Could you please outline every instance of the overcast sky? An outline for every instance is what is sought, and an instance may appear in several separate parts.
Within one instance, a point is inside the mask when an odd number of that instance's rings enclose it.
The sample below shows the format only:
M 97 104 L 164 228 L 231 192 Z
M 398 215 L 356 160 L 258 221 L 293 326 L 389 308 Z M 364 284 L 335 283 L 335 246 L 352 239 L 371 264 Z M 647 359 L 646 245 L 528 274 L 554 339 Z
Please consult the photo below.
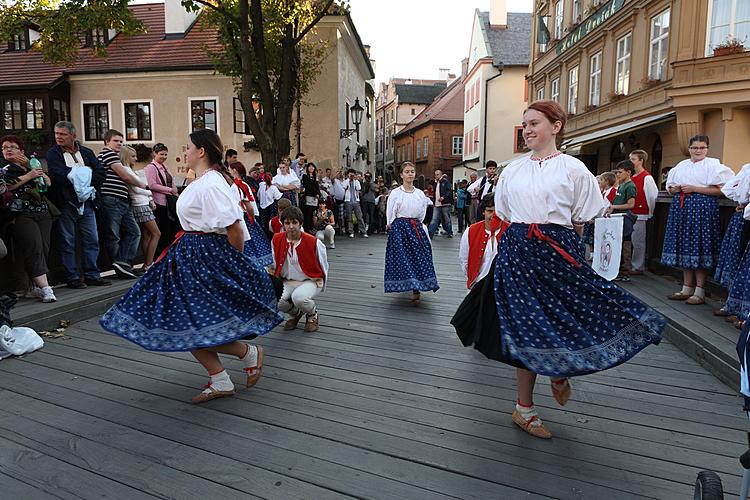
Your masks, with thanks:
M 488 11 L 491 0 L 350 0 L 351 15 L 364 44 L 371 45 L 371 56 L 376 62 L 376 82 L 386 81 L 391 77 L 436 79 L 440 68 L 449 68 L 453 73 L 459 74 L 461 60 L 468 55 L 474 9 Z M 531 12 L 533 0 L 506 0 L 508 12 Z

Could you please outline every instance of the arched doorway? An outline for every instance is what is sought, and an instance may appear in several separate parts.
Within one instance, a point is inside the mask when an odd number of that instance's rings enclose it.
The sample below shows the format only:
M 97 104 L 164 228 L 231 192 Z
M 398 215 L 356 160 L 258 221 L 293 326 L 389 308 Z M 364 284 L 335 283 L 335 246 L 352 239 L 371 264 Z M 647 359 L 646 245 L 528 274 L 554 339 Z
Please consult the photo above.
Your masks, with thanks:
M 624 141 L 617 140 L 613 145 L 611 149 L 610 156 L 610 170 L 614 170 L 615 166 L 621 161 L 625 160 L 627 157 Z
M 651 153 L 651 159 L 650 172 L 653 177 L 656 178 L 656 174 L 660 172 L 661 168 L 662 161 L 662 157 L 663 151 L 661 137 L 657 135 L 656 139 L 653 145 Z

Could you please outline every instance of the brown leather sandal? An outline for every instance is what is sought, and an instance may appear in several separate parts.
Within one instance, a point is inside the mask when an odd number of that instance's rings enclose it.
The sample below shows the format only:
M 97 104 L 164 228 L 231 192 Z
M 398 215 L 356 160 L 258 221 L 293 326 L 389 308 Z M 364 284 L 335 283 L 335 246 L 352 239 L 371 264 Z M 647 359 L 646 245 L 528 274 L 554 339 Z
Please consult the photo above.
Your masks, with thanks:
M 539 418 L 535 415 L 527 421 L 519 412 L 514 410 L 512 417 L 513 422 L 523 429 L 524 431 L 533 436 L 543 439 L 550 439 L 552 436 L 551 432 L 547 429 Z
M 242 368 L 247 373 L 246 388 L 250 388 L 256 385 L 262 374 L 263 363 L 264 359 L 264 350 L 262 346 L 254 346 L 257 350 L 257 363 L 255 367 Z M 248 350 L 252 347 L 248 344 Z
M 552 392 L 555 399 L 559 404 L 563 406 L 567 403 L 571 396 L 572 392 L 572 387 L 569 379 L 565 379 L 561 380 L 552 380 L 551 383 Z
M 693 295 L 688 299 L 687 299 L 685 303 L 689 305 L 700 305 L 705 304 L 705 298 Z
M 210 382 L 204 386 L 206 390 L 205 390 L 194 397 L 191 400 L 193 404 L 198 404 L 206 402 L 214 399 L 232 396 L 235 394 L 235 390 L 227 391 L 221 391 L 214 389 Z
M 287 331 L 289 331 L 294 330 L 297 326 L 303 315 L 304 314 L 300 311 L 297 315 L 292 317 L 285 322 L 283 329 Z
M 678 292 L 672 294 L 668 296 L 668 300 L 686 300 L 693 296 L 691 295 L 693 294 L 684 294 L 680 292 Z

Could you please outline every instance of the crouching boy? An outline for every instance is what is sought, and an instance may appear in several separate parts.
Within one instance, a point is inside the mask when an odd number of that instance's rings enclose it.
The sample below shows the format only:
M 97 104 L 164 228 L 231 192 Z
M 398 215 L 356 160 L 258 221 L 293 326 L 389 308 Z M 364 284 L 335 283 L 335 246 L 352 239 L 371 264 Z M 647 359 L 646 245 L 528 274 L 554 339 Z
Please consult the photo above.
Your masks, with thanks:
M 328 274 L 328 265 L 325 245 L 314 236 L 302 231 L 303 214 L 299 208 L 289 207 L 282 212 L 280 216 L 284 231 L 273 236 L 272 242 L 274 262 L 274 274 L 283 280 L 283 292 L 278 304 L 279 310 L 291 316 L 284 326 L 284 330 L 292 330 L 296 328 L 302 316 L 306 314 L 305 332 L 318 331 L 319 319 L 314 298 L 324 290 Z

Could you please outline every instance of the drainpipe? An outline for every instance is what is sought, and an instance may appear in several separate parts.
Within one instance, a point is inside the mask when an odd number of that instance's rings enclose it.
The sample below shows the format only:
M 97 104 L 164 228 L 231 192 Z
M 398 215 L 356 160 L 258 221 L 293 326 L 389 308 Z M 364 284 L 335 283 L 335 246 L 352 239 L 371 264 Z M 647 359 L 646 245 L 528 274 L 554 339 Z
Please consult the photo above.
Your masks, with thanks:
M 484 116 L 483 139 L 483 155 L 482 153 L 483 162 L 480 162 L 479 168 L 484 168 L 484 164 L 487 160 L 486 156 L 487 144 L 487 131 L 489 95 L 488 92 L 489 82 L 502 75 L 503 71 L 502 63 L 499 68 L 499 73 L 493 76 L 485 81 L 485 107 Z

